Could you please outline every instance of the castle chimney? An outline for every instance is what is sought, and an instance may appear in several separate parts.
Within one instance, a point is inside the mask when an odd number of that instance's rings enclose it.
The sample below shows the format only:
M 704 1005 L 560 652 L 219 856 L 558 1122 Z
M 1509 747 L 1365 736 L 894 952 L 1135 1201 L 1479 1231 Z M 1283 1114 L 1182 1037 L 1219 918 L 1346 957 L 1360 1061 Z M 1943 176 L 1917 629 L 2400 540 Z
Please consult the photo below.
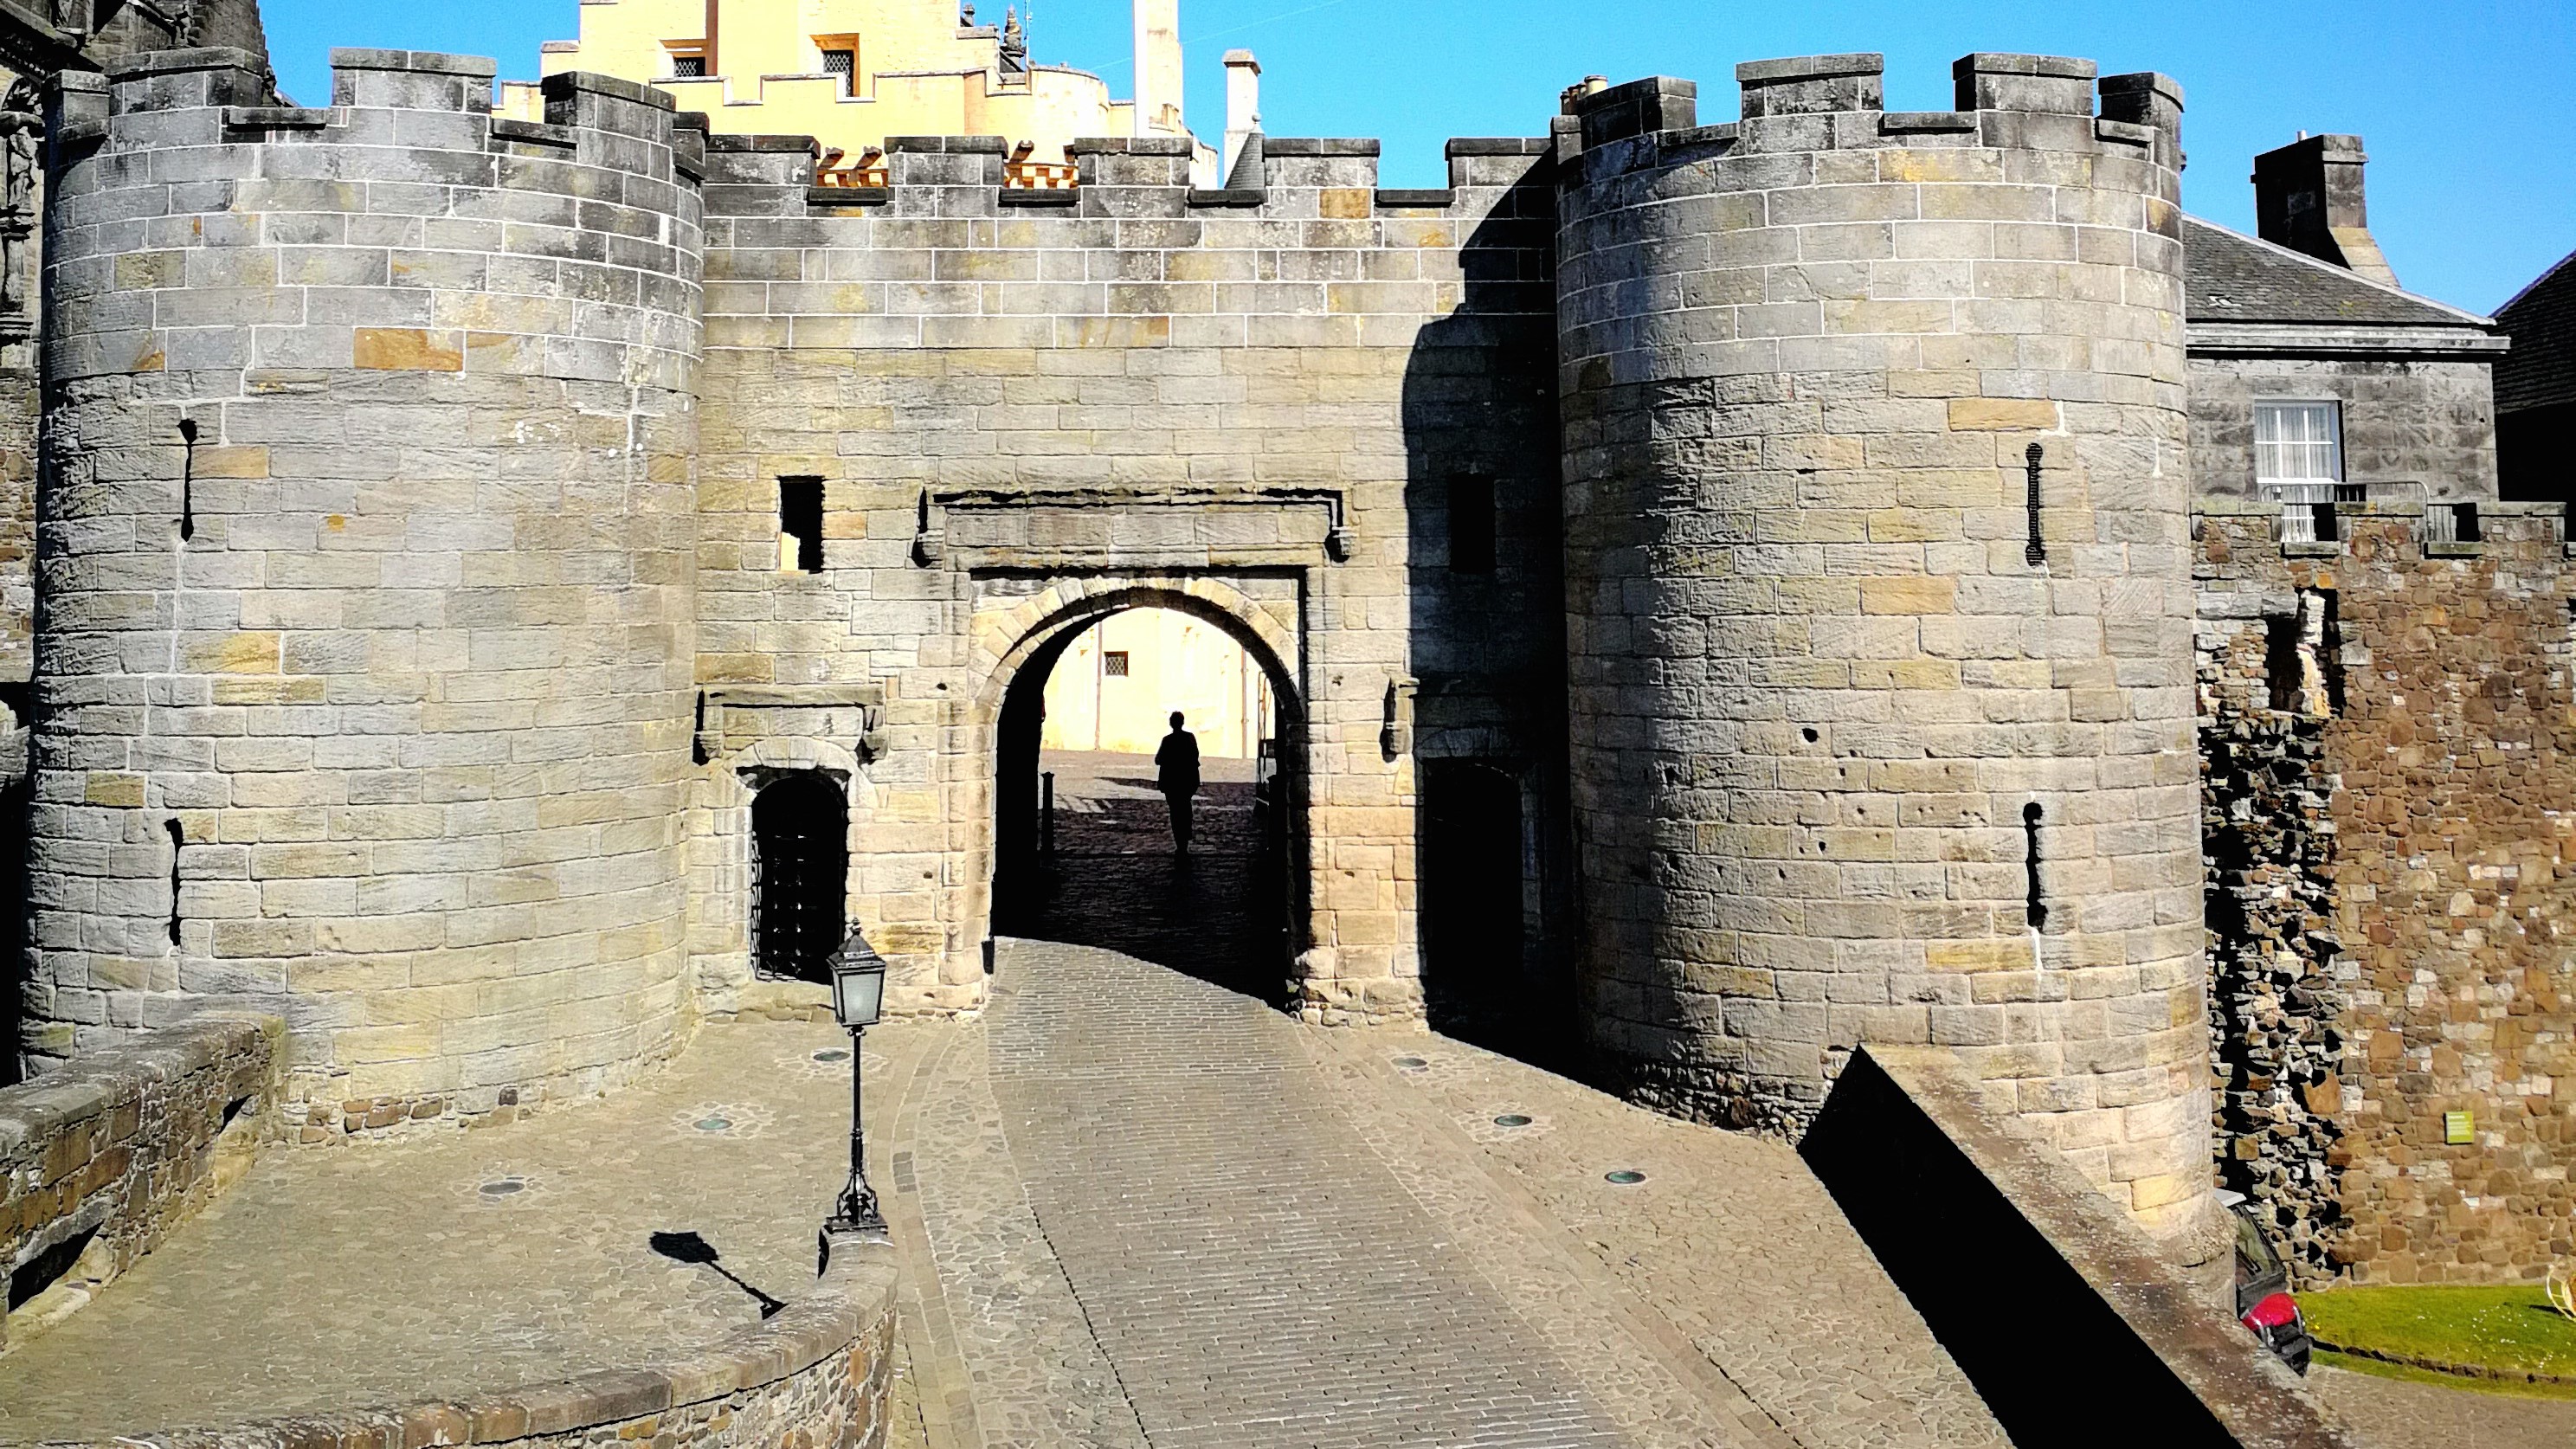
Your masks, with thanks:
M 1259 102 L 1259 79 L 1263 69 L 1250 50 L 1232 50 L 1224 56 L 1227 78 L 1227 119 L 1224 137 L 1222 175 L 1233 185 L 1247 139 L 1263 130 Z M 1256 177 L 1251 184 L 1256 190 L 1261 183 Z
M 2365 278 L 2392 287 L 2400 285 L 2368 229 L 2364 177 L 2367 159 L 2360 136 L 2330 134 L 2304 137 L 2293 144 L 2256 157 L 2254 168 L 2259 236 L 2269 241 L 2347 268 Z
M 1134 132 L 1137 136 L 1183 134 L 1183 56 L 1178 30 L 1179 0 L 1133 0 L 1135 108 Z

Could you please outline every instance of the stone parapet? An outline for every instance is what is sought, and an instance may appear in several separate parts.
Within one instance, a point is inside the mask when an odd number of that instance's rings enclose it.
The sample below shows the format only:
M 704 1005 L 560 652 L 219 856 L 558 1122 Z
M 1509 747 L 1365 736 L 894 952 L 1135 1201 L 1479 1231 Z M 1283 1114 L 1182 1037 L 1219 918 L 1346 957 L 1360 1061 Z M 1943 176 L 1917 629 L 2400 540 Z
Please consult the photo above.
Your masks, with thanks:
M 702 134 L 651 89 L 600 76 L 549 77 L 544 122 L 495 122 L 489 60 L 400 51 L 338 51 L 331 107 L 266 107 L 249 56 L 207 49 L 152 55 L 61 86 L 45 250 L 50 505 L 38 545 L 46 608 L 31 856 L 37 891 L 26 1047 L 39 1067 L 212 1001 L 276 1012 L 288 1022 L 284 1091 L 308 1129 L 325 1136 L 441 1121 L 597 1091 L 671 1052 L 685 1033 L 681 819 L 693 698 L 695 377 L 699 347 Z
M 1557 265 L 1574 804 L 1588 928 L 1587 1003 L 1593 1044 L 1638 1099 L 1727 1123 L 1798 1133 L 1859 1044 L 1953 1047 L 2122 1205 L 2157 1231 L 2188 1231 L 2206 1209 L 2206 1080 L 2192 711 L 2179 178 L 2146 137 L 2096 129 L 2089 62 L 1980 55 L 1961 62 L 1961 112 L 1903 117 L 1883 112 L 1878 57 L 1852 54 L 1743 66 L 1743 120 L 1700 127 L 1681 84 L 1655 81 L 1572 96 L 1583 150 L 1562 170 Z
M 2030 1324 L 2037 1319 L 2087 1349 L 2089 1383 L 2116 1400 L 2128 1438 L 2252 1449 L 2359 1449 L 2364 1441 L 2327 1409 L 2316 1393 L 2234 1318 L 2230 1231 L 2218 1211 L 2201 1225 L 2218 1239 L 2212 1274 L 2191 1275 L 2173 1260 L 2171 1249 L 2104 1202 L 2080 1173 L 1954 1054 L 1930 1047 L 1862 1047 L 1827 1101 L 1801 1154 L 2016 1443 L 2047 1443 L 2064 1435 L 2065 1397 L 2030 1367 Z
M 10 1276 L 11 1310 L 0 1322 L 0 1352 L 83 1306 L 92 1294 L 161 1244 L 174 1229 L 203 1209 L 247 1167 L 261 1136 L 274 1134 L 282 1039 L 277 1020 L 206 1017 L 95 1054 L 38 1082 L 0 1089 L 0 1269 Z

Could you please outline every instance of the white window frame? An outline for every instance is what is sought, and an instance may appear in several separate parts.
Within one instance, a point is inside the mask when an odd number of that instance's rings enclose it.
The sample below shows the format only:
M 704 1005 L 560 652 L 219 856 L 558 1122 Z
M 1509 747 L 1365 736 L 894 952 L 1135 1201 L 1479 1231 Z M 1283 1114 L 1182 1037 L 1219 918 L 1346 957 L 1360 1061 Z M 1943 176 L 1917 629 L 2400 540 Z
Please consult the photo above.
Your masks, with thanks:
M 2254 401 L 2254 459 L 2257 484 L 2264 486 L 2332 484 L 2345 482 L 2344 432 L 2341 403 L 2333 399 L 2261 398 Z M 2265 438 L 2267 420 L 2301 416 L 2303 426 L 2297 431 L 2307 433 L 2306 422 L 2322 416 L 2327 437 Z M 2282 465 L 2298 463 L 2301 471 L 2290 471 Z
M 2344 454 L 2341 403 L 2333 399 L 2259 398 L 2254 401 L 2254 459 L 2257 485 L 2262 498 L 2282 505 L 2279 538 L 2284 544 L 2310 544 L 2335 541 L 2339 535 L 2334 509 L 2336 491 L 2344 482 Z M 2296 418 L 2299 426 L 2285 430 L 2278 425 L 2282 418 Z M 2286 430 L 2299 436 L 2281 437 Z

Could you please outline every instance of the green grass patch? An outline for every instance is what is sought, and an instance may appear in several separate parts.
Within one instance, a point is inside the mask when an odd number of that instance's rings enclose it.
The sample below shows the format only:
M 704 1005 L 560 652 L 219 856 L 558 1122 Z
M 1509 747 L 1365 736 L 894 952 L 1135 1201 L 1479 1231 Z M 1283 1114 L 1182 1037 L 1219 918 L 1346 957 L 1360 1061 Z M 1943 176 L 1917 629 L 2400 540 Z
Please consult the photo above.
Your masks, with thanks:
M 2318 1349 L 2313 1358 L 2314 1365 L 2405 1382 L 2501 1396 L 2576 1403 L 2576 1387 L 2553 1384 L 2536 1384 L 2517 1379 L 2497 1379 L 2446 1374 Z
M 2391 1286 L 2350 1288 L 2298 1296 L 2300 1305 L 2319 1343 L 2368 1354 L 2382 1354 L 2423 1367 L 2440 1365 L 2514 1376 L 2534 1374 L 2576 1380 L 2576 1324 L 2551 1308 L 2540 1285 L 2506 1287 Z

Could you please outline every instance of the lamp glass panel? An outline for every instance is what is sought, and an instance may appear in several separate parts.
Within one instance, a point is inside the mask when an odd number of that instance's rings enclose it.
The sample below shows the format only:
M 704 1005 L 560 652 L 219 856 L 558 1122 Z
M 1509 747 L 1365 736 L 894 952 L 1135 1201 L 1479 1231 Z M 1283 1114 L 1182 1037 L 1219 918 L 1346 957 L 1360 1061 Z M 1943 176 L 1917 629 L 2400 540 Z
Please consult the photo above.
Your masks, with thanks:
M 836 966 L 833 980 L 835 1016 L 843 1027 L 865 1027 L 877 1024 L 881 1014 L 884 970 L 882 966 Z

